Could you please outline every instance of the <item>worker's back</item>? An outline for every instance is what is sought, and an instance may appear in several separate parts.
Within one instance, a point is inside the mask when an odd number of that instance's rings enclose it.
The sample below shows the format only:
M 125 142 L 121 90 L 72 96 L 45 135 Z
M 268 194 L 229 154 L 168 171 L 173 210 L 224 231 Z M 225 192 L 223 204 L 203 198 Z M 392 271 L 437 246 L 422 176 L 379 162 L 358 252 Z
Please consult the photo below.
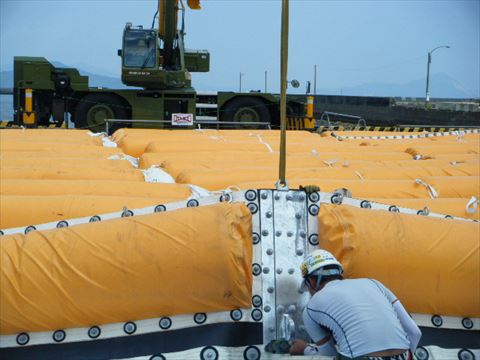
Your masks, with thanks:
M 321 325 L 331 331 L 336 342 L 339 353 L 348 357 L 355 357 L 389 349 L 409 349 L 408 339 L 393 308 L 392 303 L 396 300 L 395 296 L 378 281 L 370 279 L 348 279 L 346 280 L 336 280 L 329 282 L 319 291 L 312 296 L 304 312 L 304 322 L 309 334 L 315 334 L 314 327 Z M 316 342 L 320 339 L 312 339 Z

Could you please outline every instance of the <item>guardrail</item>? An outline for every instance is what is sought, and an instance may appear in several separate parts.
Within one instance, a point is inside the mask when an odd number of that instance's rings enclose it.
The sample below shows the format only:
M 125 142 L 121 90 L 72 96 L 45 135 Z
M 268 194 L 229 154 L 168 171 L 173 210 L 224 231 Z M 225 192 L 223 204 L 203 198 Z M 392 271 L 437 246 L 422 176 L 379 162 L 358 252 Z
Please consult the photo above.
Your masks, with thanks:
M 194 119 L 193 126 L 200 129 L 202 125 L 215 125 L 219 126 L 230 125 L 234 125 L 239 128 L 246 126 L 263 126 L 270 130 L 271 128 L 271 123 L 267 122 L 241 122 L 227 121 L 209 120 L 195 121 Z M 129 119 L 105 119 L 105 132 L 109 135 L 110 125 L 108 124 L 115 123 L 126 123 L 131 124 L 135 123 L 154 124 L 172 124 L 171 120 L 147 120 L 137 119 L 133 120 Z M 182 126 L 177 126 L 173 128 L 182 128 Z M 191 128 L 191 126 L 185 126 L 185 128 Z

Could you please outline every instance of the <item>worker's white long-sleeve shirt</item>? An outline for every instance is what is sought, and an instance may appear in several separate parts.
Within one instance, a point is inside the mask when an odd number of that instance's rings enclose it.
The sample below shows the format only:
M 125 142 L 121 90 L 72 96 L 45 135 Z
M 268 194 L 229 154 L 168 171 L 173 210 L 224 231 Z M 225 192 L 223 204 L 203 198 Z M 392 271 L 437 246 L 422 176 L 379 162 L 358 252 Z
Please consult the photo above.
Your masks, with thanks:
M 317 342 L 327 336 L 329 331 L 333 336 L 338 352 L 343 355 L 352 358 L 371 353 L 391 349 L 408 349 L 416 346 L 420 337 L 420 330 L 410 318 L 401 321 L 410 321 L 417 338 L 412 340 L 416 343 L 411 345 L 411 329 L 404 329 L 393 304 L 398 302 L 394 294 L 379 282 L 372 279 L 348 279 L 328 282 L 322 289 L 313 295 L 303 313 L 305 327 L 313 341 Z

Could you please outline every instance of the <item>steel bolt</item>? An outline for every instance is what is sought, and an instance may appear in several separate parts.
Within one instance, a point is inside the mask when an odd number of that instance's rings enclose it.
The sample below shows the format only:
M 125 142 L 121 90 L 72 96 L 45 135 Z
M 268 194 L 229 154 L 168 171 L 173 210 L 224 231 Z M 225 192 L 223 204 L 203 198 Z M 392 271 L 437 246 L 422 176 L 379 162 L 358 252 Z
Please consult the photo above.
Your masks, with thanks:
M 298 256 L 302 256 L 304 252 L 303 251 L 302 249 L 298 249 L 297 248 L 296 253 Z
M 264 311 L 266 312 L 270 312 L 271 308 L 269 305 L 267 305 L 264 307 Z
M 268 274 L 270 270 L 269 269 L 268 267 L 264 267 L 263 269 L 263 273 L 266 274 Z
M 271 211 L 267 211 L 266 213 L 266 217 L 269 218 L 273 217 L 272 216 L 272 212 Z
M 282 233 L 279 229 L 278 231 L 276 231 L 275 235 L 278 237 L 282 235 Z
M 288 231 L 287 234 L 288 237 L 292 237 L 293 236 L 293 232 L 292 231 Z
M 302 215 L 300 212 L 297 212 L 295 215 L 295 216 L 297 219 L 301 219 Z
M 277 268 L 276 272 L 278 273 L 276 274 L 281 274 L 283 272 L 282 268 Z
M 268 194 L 265 192 L 264 191 L 261 195 L 261 198 L 265 200 L 266 199 L 268 198 Z
M 273 249 L 269 248 L 269 250 L 268 248 L 266 252 L 268 255 L 272 255 L 273 253 Z
M 306 232 L 302 230 L 303 231 L 299 231 L 301 232 L 299 233 L 302 238 L 306 238 Z
M 273 293 L 274 291 L 274 287 L 271 286 L 267 288 L 267 292 L 269 293 Z
M 276 194 L 275 194 L 274 198 L 276 201 L 280 200 L 280 195 Z
M 286 199 L 287 201 L 291 201 L 292 199 L 292 198 L 291 194 L 287 194 Z
M 290 268 L 288 271 L 288 272 L 290 275 L 294 274 L 295 270 L 294 268 Z
M 305 195 L 304 194 L 300 194 L 299 197 L 299 201 L 304 201 L 305 199 Z
M 268 236 L 269 234 L 268 230 L 263 230 L 262 233 L 263 236 Z

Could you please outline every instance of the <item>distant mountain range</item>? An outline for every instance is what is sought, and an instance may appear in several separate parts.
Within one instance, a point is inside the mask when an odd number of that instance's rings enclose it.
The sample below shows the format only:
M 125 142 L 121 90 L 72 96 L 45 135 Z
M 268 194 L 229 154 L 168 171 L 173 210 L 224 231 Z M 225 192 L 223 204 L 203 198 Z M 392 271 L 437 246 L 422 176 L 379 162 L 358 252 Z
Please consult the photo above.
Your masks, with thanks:
M 340 90 L 341 95 L 371 96 L 392 97 L 425 97 L 425 79 L 419 79 L 400 84 L 383 83 L 377 82 L 367 83 L 355 86 L 345 87 Z M 430 81 L 430 92 L 432 98 L 479 98 L 480 94 L 473 94 L 464 88 L 455 80 L 443 73 L 432 74 Z M 89 84 L 93 87 L 120 88 L 125 88 L 119 77 L 105 76 L 79 69 L 80 73 L 89 77 Z M 13 71 L 0 71 L 0 88 L 13 88 Z M 320 89 L 319 93 L 339 95 L 339 88 L 335 89 Z M 57 62 L 51 62 L 55 67 L 68 67 L 67 65 Z
M 356 86 L 341 88 L 342 95 L 370 96 L 393 97 L 425 97 L 426 79 L 417 79 L 402 84 L 376 83 L 367 83 Z M 480 94 L 473 94 L 464 88 L 455 80 L 443 73 L 437 73 L 430 76 L 430 96 L 433 98 L 479 98 Z

